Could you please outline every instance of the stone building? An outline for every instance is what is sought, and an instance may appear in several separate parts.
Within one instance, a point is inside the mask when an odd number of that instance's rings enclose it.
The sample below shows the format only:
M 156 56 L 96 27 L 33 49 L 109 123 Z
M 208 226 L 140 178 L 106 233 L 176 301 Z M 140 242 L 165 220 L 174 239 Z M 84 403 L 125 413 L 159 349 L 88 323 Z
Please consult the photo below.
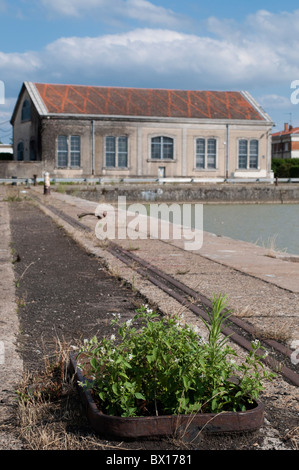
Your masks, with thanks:
M 122 178 L 155 178 L 159 177 L 180 178 L 190 178 L 197 180 L 224 178 L 269 178 L 271 168 L 271 132 L 273 124 L 270 118 L 252 97 L 246 92 L 212 91 L 193 91 L 63 85 L 24 82 L 19 95 L 11 120 L 13 128 L 14 164 L 19 177 L 31 177 L 36 173 L 39 177 L 47 170 L 51 177 L 62 178 L 101 177 Z

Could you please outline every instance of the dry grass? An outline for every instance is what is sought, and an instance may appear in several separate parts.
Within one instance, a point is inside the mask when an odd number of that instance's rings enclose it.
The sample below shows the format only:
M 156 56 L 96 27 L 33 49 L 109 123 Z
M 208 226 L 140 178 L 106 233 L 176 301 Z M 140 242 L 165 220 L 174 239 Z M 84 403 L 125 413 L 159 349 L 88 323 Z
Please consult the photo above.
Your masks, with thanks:
M 267 325 L 267 328 L 264 328 L 255 326 L 255 335 L 261 339 L 266 340 L 272 340 L 279 341 L 283 343 L 287 343 L 291 339 L 291 335 L 289 329 L 287 325 L 279 324 L 274 324 L 271 326 Z
M 45 365 L 44 370 L 38 373 L 26 373 L 18 388 L 17 393 L 19 398 L 17 414 L 18 420 L 19 437 L 26 443 L 26 447 L 31 450 L 126 450 L 122 442 L 110 443 L 99 438 L 90 427 L 73 377 L 69 372 L 69 357 L 72 349 L 69 345 L 60 343 L 57 339 L 57 349 L 55 359 L 45 358 Z
M 283 342 L 283 343 L 287 343 L 291 338 L 290 332 L 289 332 L 287 328 L 282 326 L 278 327 L 274 327 L 267 330 L 268 331 L 263 331 L 262 338 L 265 339 L 270 339 Z
M 293 447 L 295 450 L 299 450 L 299 425 L 291 430 L 286 434 L 285 439 L 287 439 L 291 441 Z
M 249 306 L 245 306 L 243 307 L 238 309 L 234 309 L 233 313 L 235 317 L 242 318 L 250 318 L 255 316 L 255 314 L 251 307 Z
M 17 390 L 18 396 L 18 414 L 20 434 L 21 438 L 24 439 L 30 449 L 35 450 L 44 450 L 59 449 L 63 450 L 80 448 L 80 439 L 71 433 L 67 432 L 67 425 L 81 419 L 80 407 L 74 407 L 73 403 L 76 398 L 76 390 L 73 382 L 73 378 L 68 375 L 68 367 L 69 347 L 58 342 L 57 345 L 57 354 L 54 361 L 50 361 L 49 358 L 45 358 L 45 366 L 43 371 L 39 373 L 26 373 Z
M 262 245 L 267 251 L 265 255 L 266 256 L 273 258 L 276 258 L 278 252 L 279 253 L 286 253 L 287 249 L 286 248 L 282 249 L 279 248 L 276 243 L 277 235 L 277 234 L 274 235 L 268 238 L 268 240 L 264 243 Z

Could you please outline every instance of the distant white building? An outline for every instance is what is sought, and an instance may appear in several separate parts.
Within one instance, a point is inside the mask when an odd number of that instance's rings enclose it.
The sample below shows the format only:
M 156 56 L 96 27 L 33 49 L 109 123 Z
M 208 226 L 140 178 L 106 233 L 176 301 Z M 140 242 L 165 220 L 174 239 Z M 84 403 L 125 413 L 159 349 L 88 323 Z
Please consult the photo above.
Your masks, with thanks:
M 277 132 L 272 134 L 272 158 L 299 158 L 299 127 L 293 127 L 285 122 L 283 131 Z
M 13 146 L 8 144 L 0 144 L 0 153 L 9 153 L 13 154 Z

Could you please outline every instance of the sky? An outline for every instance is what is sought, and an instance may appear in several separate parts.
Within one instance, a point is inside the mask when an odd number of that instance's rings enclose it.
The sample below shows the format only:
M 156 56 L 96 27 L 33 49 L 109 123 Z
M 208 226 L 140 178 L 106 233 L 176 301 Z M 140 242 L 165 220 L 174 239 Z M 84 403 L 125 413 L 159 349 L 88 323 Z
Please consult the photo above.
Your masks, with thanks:
M 274 132 L 281 130 L 285 122 L 299 127 L 299 3 L 291 0 L 285 3 L 277 0 L 241 2 L 237 1 L 225 2 L 218 0 L 66 0 L 0 0 L 0 140 L 4 143 L 11 143 L 12 129 L 9 122 L 23 81 L 51 83 L 170 89 L 248 91 L 259 103 L 275 123 Z

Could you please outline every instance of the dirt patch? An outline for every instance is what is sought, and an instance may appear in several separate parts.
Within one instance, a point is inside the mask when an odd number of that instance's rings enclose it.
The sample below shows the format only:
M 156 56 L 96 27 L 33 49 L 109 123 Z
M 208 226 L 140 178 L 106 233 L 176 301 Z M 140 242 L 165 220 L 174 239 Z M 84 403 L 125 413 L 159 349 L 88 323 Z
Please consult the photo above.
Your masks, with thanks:
M 19 338 L 19 347 L 26 369 L 31 370 L 42 363 L 44 355 L 54 353 L 56 339 L 75 345 L 79 341 L 97 334 L 101 336 L 109 333 L 113 313 L 119 313 L 125 319 L 132 316 L 137 305 L 142 304 L 142 299 L 128 287 L 123 285 L 116 279 L 107 274 L 104 264 L 99 260 L 87 254 L 52 221 L 35 207 L 28 203 L 14 203 L 10 205 L 11 225 L 16 283 L 17 287 L 16 291 L 21 331 Z

